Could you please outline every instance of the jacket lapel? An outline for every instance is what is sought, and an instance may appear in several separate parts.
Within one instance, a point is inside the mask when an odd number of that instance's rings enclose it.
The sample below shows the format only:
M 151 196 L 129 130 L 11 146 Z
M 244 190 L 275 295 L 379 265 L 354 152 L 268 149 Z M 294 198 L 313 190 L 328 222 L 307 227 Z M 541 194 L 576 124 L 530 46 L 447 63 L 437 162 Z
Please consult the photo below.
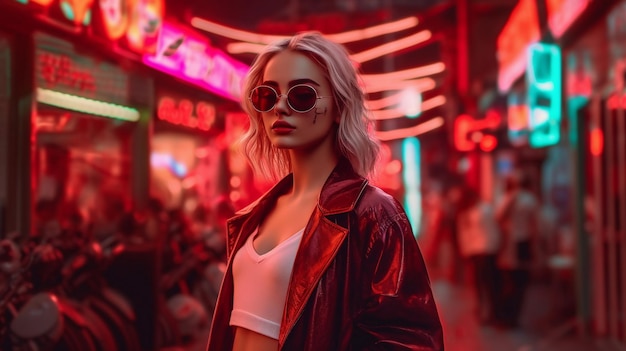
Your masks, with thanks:
M 331 263 L 348 234 L 350 228 L 344 228 L 330 220 L 328 216 L 346 213 L 352 210 L 366 185 L 367 181 L 353 172 L 349 163 L 345 159 L 333 171 L 321 191 L 319 202 L 306 227 L 296 257 L 287 294 L 287 298 L 279 335 L 279 350 L 302 313 L 307 302 L 324 273 Z
M 249 205 L 236 212 L 235 216 L 227 221 L 228 240 L 227 245 L 228 258 L 232 258 L 232 253 L 237 252 L 260 223 L 262 219 L 273 206 L 279 196 L 289 190 L 293 183 L 293 175 L 289 174 L 258 199 Z

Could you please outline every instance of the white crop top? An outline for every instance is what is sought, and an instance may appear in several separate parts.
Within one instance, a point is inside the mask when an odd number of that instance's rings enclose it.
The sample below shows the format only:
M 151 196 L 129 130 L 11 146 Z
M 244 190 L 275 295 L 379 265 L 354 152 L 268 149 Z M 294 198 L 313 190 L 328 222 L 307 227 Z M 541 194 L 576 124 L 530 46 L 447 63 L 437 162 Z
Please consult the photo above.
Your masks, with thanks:
M 301 240 L 304 229 L 294 234 L 263 255 L 259 255 L 254 248 L 253 242 L 258 232 L 258 228 L 247 240 L 243 247 L 235 255 L 232 268 L 234 283 L 233 310 L 230 319 L 230 325 L 243 327 L 274 339 L 278 339 L 279 331 L 285 303 L 288 286 L 297 250 Z

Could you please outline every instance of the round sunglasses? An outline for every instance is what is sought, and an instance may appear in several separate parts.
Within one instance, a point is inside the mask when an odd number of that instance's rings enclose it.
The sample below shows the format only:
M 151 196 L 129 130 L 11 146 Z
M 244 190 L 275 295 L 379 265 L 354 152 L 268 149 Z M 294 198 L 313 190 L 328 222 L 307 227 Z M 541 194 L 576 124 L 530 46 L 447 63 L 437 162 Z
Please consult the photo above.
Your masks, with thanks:
M 309 111 L 315 107 L 318 99 L 327 98 L 330 96 L 319 96 L 315 88 L 306 84 L 298 84 L 290 88 L 285 95 L 287 96 L 287 103 L 292 110 L 299 113 L 304 113 Z M 278 93 L 273 87 L 266 85 L 259 85 L 251 90 L 249 98 L 255 110 L 259 112 L 267 112 L 273 109 L 278 101 L 283 95 Z

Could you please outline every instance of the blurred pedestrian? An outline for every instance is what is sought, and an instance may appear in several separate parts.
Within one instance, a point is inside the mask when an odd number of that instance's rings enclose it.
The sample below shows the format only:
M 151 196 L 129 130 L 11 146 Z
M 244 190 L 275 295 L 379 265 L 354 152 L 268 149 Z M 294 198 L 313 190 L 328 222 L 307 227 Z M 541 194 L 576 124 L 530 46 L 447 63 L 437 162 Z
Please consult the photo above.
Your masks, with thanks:
M 469 261 L 471 281 L 475 290 L 477 319 L 482 323 L 495 323 L 498 294 L 498 280 L 497 257 L 501 239 L 493 207 L 481 198 L 477 191 L 468 186 L 463 192 L 459 208 L 458 221 L 458 233 L 459 249 L 462 256 Z
M 461 182 L 457 180 L 450 183 L 446 192 L 446 199 L 444 207 L 444 219 L 448 224 L 449 230 L 450 252 L 450 271 L 449 275 L 451 283 L 458 284 L 463 283 L 464 275 L 464 270 L 463 259 L 459 248 L 458 217 L 464 188 Z
M 263 196 L 228 221 L 228 264 L 218 300 L 207 347 L 211 351 L 261 351 L 292 350 L 306 351 L 361 350 L 443 350 L 442 329 L 425 265 L 406 214 L 401 205 L 391 196 L 369 183 L 365 177 L 371 173 L 376 163 L 379 146 L 369 133 L 370 124 L 366 117 L 365 97 L 354 65 L 344 47 L 315 32 L 305 32 L 269 45 L 255 60 L 244 83 L 243 107 L 250 117 L 250 127 L 243 139 L 243 149 L 256 170 L 281 180 Z
M 532 191 L 532 182 L 528 175 L 520 175 L 520 176 L 508 178 L 505 187 L 505 193 L 497 209 L 496 216 L 502 232 L 502 243 L 498 259 L 498 266 L 502 277 L 498 310 L 500 314 L 499 319 L 508 327 L 518 327 L 521 311 L 530 282 L 531 271 L 536 268 L 541 256 L 539 233 L 538 227 L 540 211 L 539 201 Z

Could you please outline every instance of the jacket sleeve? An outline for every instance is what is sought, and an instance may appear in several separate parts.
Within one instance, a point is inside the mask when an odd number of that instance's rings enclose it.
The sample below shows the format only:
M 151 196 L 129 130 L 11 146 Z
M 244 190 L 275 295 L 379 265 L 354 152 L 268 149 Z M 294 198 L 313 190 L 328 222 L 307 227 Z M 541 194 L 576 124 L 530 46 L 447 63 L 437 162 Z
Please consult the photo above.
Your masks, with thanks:
M 444 350 L 442 328 L 425 264 L 406 215 L 402 210 L 384 219 L 380 217 L 380 212 L 376 216 L 379 224 L 370 225 L 371 233 L 362 268 L 363 287 L 362 304 L 355 318 L 354 333 L 351 344 L 354 350 L 391 350 L 440 351 Z

